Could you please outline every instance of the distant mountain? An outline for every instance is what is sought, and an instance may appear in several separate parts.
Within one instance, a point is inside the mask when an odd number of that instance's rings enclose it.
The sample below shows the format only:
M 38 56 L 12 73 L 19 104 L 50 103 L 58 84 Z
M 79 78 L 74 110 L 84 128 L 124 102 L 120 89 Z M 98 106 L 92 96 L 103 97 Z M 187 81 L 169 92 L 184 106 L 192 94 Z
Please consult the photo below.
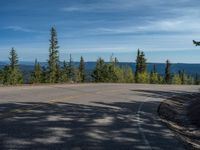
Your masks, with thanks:
M 186 71 L 184 72 L 191 75 L 195 75 L 196 73 L 200 75 L 200 64 L 189 64 L 179 63 L 177 64 L 172 64 L 171 67 L 171 72 L 173 73 L 177 73 L 180 69 L 182 72 L 182 70 Z M 34 67 L 34 62 L 20 62 L 20 67 L 23 73 L 25 79 L 27 82 L 30 77 L 30 75 Z M 147 68 L 149 72 L 153 69 L 153 65 L 155 64 L 157 69 L 157 72 L 162 75 L 164 75 L 165 71 L 165 64 L 163 63 L 148 63 L 147 66 Z M 85 66 L 86 66 L 87 73 L 91 73 L 94 68 L 95 68 L 96 64 L 96 62 L 85 62 Z M 136 63 L 124 62 L 120 62 L 119 65 L 122 66 L 128 66 L 134 69 L 135 70 Z M 0 62 L 0 68 L 2 68 L 9 63 L 7 62 Z M 47 66 L 47 63 L 45 62 L 41 62 L 41 66 Z M 74 62 L 74 66 L 77 67 L 79 66 L 79 62 Z
M 172 73 L 176 73 L 181 70 L 182 72 L 184 69 L 185 73 L 189 74 L 194 75 L 197 73 L 198 74 L 200 74 L 200 64 L 187 64 L 180 63 L 176 64 L 172 64 L 171 67 L 171 71 Z M 165 72 L 165 64 L 163 63 L 149 63 L 148 62 L 147 67 L 149 73 L 153 68 L 154 64 L 156 65 L 156 68 L 159 74 L 164 74 Z M 135 71 L 135 68 L 136 64 L 134 63 L 128 63 L 124 62 L 126 63 L 119 63 L 120 65 L 125 66 L 129 66 L 133 68 Z
M 200 74 L 200 64 L 185 64 L 179 63 L 177 64 L 172 64 L 171 67 L 171 71 L 172 73 L 176 73 L 180 70 L 183 71 L 183 70 L 187 73 L 192 75 L 199 74 Z M 149 63 L 148 62 L 147 67 L 149 73 L 153 68 L 154 64 L 156 65 L 156 68 L 159 74 L 164 74 L 165 72 L 165 64 L 163 63 Z M 136 65 L 135 63 L 125 62 L 120 62 L 119 65 L 122 66 L 128 66 L 134 69 L 132 70 L 135 70 Z M 96 62 L 86 62 L 86 69 L 91 70 L 93 70 L 95 68 Z M 78 66 L 79 63 L 75 64 Z

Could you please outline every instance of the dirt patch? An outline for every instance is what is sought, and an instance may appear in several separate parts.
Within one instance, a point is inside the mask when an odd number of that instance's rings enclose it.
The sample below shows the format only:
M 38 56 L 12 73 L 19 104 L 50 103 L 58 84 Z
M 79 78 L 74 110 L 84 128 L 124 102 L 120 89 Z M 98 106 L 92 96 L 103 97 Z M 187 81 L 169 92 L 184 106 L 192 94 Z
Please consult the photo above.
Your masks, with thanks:
M 170 129 L 174 131 L 178 138 L 183 142 L 187 149 L 200 149 L 200 98 L 200 94 L 198 93 L 188 93 L 183 95 L 181 94 L 175 96 L 167 99 L 163 101 L 160 105 L 158 109 L 158 113 L 161 118 L 167 125 Z

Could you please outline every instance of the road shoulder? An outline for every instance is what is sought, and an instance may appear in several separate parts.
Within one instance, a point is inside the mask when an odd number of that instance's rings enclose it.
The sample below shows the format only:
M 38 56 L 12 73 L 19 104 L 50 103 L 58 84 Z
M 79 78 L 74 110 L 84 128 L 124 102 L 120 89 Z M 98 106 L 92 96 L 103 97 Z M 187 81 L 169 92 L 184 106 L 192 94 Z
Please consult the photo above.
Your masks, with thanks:
M 169 128 L 173 131 L 186 147 L 186 148 L 191 150 L 194 149 L 200 149 L 200 132 L 198 127 L 191 122 L 191 116 L 189 116 L 190 112 L 189 110 L 194 109 L 192 108 L 191 108 L 193 103 L 198 99 L 198 93 L 187 93 L 183 95 L 177 95 L 167 99 L 163 101 L 160 105 L 158 109 L 158 113 L 162 120 L 162 121 L 166 123 Z

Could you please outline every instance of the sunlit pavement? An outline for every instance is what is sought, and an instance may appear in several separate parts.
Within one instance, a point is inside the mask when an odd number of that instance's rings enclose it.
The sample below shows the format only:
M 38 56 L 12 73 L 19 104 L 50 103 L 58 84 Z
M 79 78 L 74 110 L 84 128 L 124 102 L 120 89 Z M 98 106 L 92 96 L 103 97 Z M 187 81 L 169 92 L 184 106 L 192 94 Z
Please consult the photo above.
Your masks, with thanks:
M 118 150 L 122 149 L 139 150 L 180 150 L 185 149 L 183 145 L 167 127 L 160 120 L 157 114 L 157 109 L 161 101 L 167 98 L 178 94 L 181 95 L 187 93 L 198 92 L 198 86 L 147 85 L 125 84 L 74 84 L 70 85 L 55 85 L 8 87 L 0 87 L 0 150 L 7 150 L 23 149 L 32 150 L 65 150 L 69 149 L 76 150 L 86 150 L 90 149 L 99 150 L 99 149 Z

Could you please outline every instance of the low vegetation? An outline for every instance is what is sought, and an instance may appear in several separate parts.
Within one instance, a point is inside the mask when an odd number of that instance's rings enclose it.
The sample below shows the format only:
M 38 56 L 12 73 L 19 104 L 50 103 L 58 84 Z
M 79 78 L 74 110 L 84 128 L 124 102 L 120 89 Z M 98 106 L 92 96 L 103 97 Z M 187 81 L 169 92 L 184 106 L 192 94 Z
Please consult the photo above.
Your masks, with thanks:
M 156 65 L 155 64 L 151 72 L 147 72 L 147 60 L 143 51 L 141 51 L 138 49 L 136 61 L 136 68 L 132 68 L 128 66 L 120 66 L 118 61 L 116 57 L 111 56 L 110 62 L 105 62 L 101 57 L 97 60 L 95 68 L 90 75 L 91 80 L 86 79 L 86 72 L 84 58 L 81 56 L 80 61 L 78 68 L 74 66 L 73 60 L 71 54 L 69 61 L 60 62 L 59 57 L 59 49 L 57 37 L 57 33 L 54 27 L 51 30 L 49 51 L 48 66 L 41 66 L 36 58 L 34 68 L 31 74 L 31 78 L 29 79 L 28 83 L 34 84 L 45 83 L 75 83 L 92 82 L 100 82 L 123 83 L 139 83 L 162 84 L 194 84 L 198 85 L 200 82 L 198 75 L 195 76 L 195 77 L 185 73 L 184 70 L 180 70 L 177 74 L 172 74 L 170 70 L 171 69 L 171 65 L 169 60 L 166 61 L 166 66 L 164 75 L 159 75 L 156 69 Z M 10 64 L 5 66 L 0 72 L 0 83 L 6 85 L 15 85 L 24 83 L 21 71 L 20 72 L 18 61 L 18 57 L 15 49 L 13 47 L 10 52 L 9 61 L 10 59 Z

